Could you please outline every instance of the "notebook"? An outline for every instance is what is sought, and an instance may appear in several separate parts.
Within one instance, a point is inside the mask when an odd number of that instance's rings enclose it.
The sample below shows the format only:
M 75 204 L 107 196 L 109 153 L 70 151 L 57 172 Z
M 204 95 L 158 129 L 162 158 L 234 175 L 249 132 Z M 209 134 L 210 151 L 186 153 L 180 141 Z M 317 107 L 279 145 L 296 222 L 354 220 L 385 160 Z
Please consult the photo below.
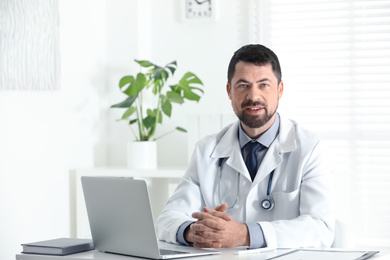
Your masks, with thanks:
M 204 250 L 200 249 L 195 251 L 192 247 L 188 252 L 184 251 L 173 251 L 169 249 L 159 248 L 159 243 L 156 234 L 149 198 L 146 181 L 142 180 L 137 180 L 129 178 L 113 177 L 94 177 L 82 176 L 81 178 L 87 212 L 93 241 L 95 248 L 100 251 L 155 259 L 165 259 L 203 255 L 216 254 L 218 251 Z

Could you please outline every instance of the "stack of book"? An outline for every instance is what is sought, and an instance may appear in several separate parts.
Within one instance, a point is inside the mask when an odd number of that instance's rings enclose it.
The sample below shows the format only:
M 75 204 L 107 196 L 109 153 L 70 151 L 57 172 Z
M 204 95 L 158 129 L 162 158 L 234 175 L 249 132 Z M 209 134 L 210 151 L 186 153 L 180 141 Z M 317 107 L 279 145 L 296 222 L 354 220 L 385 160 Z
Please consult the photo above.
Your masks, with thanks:
M 64 238 L 59 238 L 57 239 L 47 240 L 38 242 L 22 244 L 23 249 L 22 253 L 34 254 L 57 255 L 66 255 L 70 254 L 77 253 L 94 249 L 93 243 L 91 239 Z

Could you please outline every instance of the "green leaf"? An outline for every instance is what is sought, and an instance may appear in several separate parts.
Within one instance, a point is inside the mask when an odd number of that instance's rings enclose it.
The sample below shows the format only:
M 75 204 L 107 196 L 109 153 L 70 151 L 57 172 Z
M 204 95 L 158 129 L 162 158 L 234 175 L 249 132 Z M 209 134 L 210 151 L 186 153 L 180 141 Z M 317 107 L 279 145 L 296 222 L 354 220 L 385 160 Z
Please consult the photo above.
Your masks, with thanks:
M 166 96 L 169 101 L 172 102 L 181 104 L 184 103 L 184 99 L 183 98 L 180 94 L 181 93 L 170 91 L 166 93 Z
M 179 83 L 188 85 L 193 84 L 198 84 L 203 85 L 202 81 L 193 73 L 191 72 L 187 72 L 182 78 Z
M 176 130 L 187 133 L 187 130 L 183 128 L 179 127 L 176 127 Z
M 136 62 L 141 66 L 147 68 L 147 67 L 156 66 L 156 65 L 146 60 L 136 60 L 135 58 L 135 62 Z
M 149 116 L 149 114 L 147 117 L 143 119 L 143 123 L 146 128 L 148 129 L 154 125 L 155 125 L 156 119 L 157 118 L 153 116 Z
M 172 106 L 171 102 L 167 99 L 164 99 L 162 102 L 161 108 L 162 108 L 163 113 L 169 117 L 171 116 Z
M 134 77 L 130 75 L 129 76 L 125 76 L 120 79 L 119 84 L 120 89 L 123 89 L 121 88 L 128 84 L 132 84 L 134 81 Z
M 155 70 L 154 68 L 153 71 L 154 73 L 153 78 L 156 79 L 161 79 L 165 81 L 168 78 L 169 74 L 165 69 L 160 67 L 156 66 Z
M 152 109 L 147 109 L 147 116 L 151 118 L 154 118 L 154 121 L 153 122 L 155 123 L 157 119 L 157 115 L 158 116 L 158 120 L 157 123 L 162 123 L 162 116 L 161 111 L 157 110 L 159 109 L 150 110 Z M 149 118 L 148 120 L 150 120 Z
M 122 117 L 122 119 L 126 119 L 133 114 L 136 110 L 136 108 L 132 106 L 133 107 L 129 107 L 125 112 Z
M 191 91 L 187 90 L 184 90 L 184 94 L 183 92 L 184 98 L 185 98 L 189 100 L 196 101 L 198 102 L 200 100 L 200 96 Z
M 155 80 L 155 82 L 154 82 L 152 91 L 154 95 L 157 95 L 155 94 L 160 93 L 164 83 L 162 79 L 158 79 L 160 80 Z
M 162 121 L 162 115 L 161 111 L 156 109 L 156 111 L 158 114 L 158 119 L 157 123 L 160 123 L 161 125 Z
M 129 122 L 130 125 L 135 123 L 139 120 L 138 119 L 134 119 L 130 121 Z
M 119 85 L 123 92 L 124 93 L 129 96 L 135 96 L 145 87 L 147 83 L 145 74 L 141 73 L 138 73 L 136 79 L 132 76 L 126 76 L 121 79 Z M 127 86 L 126 90 L 124 88 Z
M 129 95 L 134 96 L 136 95 L 143 90 L 144 87 L 146 86 L 147 82 L 145 74 L 141 73 L 138 73 L 133 85 L 133 87 L 129 93 Z
M 155 134 L 156 126 L 157 125 L 154 125 L 149 129 L 148 134 L 148 139 Z
M 174 75 L 174 71 L 175 73 L 177 66 L 177 62 L 175 61 L 174 61 L 170 62 L 170 63 L 166 65 L 166 69 L 167 67 L 171 72 L 172 75 Z
M 127 108 L 131 106 L 134 102 L 137 99 L 138 95 L 134 96 L 135 97 L 131 96 L 127 98 L 127 99 L 122 102 L 111 106 L 111 108 Z
M 147 109 L 147 115 L 153 117 L 157 116 L 156 115 L 154 111 L 150 109 Z
M 200 100 L 200 96 L 194 92 L 192 90 L 196 90 L 202 93 L 204 93 L 204 91 L 198 87 L 194 87 L 190 85 L 196 84 L 199 85 L 203 85 L 202 81 L 194 74 L 190 72 L 187 72 L 175 87 L 181 89 L 183 92 L 183 97 L 189 100 L 198 101 Z M 177 92 L 177 89 L 174 90 Z
M 177 65 L 176 61 L 172 61 L 163 67 L 155 66 L 152 70 L 154 74 L 152 77 L 155 79 L 161 79 L 164 83 L 169 77 L 169 73 L 170 71 L 172 76 L 176 70 Z

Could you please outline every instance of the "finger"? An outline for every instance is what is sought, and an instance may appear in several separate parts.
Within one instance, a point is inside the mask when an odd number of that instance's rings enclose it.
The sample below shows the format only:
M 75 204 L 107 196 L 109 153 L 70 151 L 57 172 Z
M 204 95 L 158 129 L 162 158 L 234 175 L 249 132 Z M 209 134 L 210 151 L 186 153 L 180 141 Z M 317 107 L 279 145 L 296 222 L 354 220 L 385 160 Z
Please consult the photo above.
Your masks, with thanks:
M 190 227 L 190 229 L 196 232 L 210 231 L 214 230 L 209 227 L 199 222 L 197 222 L 193 224 Z
M 196 212 L 192 213 L 192 217 L 197 219 L 200 220 L 207 219 L 211 219 L 217 221 L 221 218 L 225 219 L 226 220 L 230 220 L 231 218 L 230 214 L 222 212 L 219 212 L 212 209 L 207 209 L 210 211 L 206 212 Z
M 214 216 L 225 219 L 227 221 L 233 220 L 230 214 L 226 213 L 224 213 L 228 207 L 229 206 L 225 203 L 223 204 L 218 206 L 214 209 L 206 208 L 208 207 L 203 207 L 203 211 L 204 209 L 205 213 L 209 213 Z
M 221 234 L 219 234 L 211 232 L 191 232 L 190 237 L 191 241 L 195 242 L 193 243 L 206 244 L 204 245 L 209 244 L 208 248 L 209 247 L 210 247 L 212 243 L 217 242 L 219 242 L 221 239 Z
M 233 219 L 231 215 L 225 212 L 221 212 L 217 211 L 213 210 L 215 211 L 206 212 L 209 214 L 215 217 L 225 219 L 223 220 L 229 221 Z
M 197 219 L 199 220 L 208 219 L 212 219 L 217 221 L 218 219 L 218 217 L 213 216 L 211 213 L 215 211 L 210 209 L 210 211 L 208 212 L 196 212 L 192 213 L 192 217 Z
M 228 209 L 228 205 L 225 203 L 223 204 L 222 204 L 218 206 L 214 209 L 210 209 L 210 208 L 204 206 L 203 209 L 205 212 L 209 212 L 216 211 L 223 212 L 227 210 Z
M 222 242 L 223 235 L 222 234 L 217 232 L 194 232 L 193 235 L 193 241 L 196 242 L 202 243 L 211 242 Z
M 190 226 L 192 233 L 202 237 L 208 240 L 217 241 L 221 240 L 223 238 L 223 234 L 219 230 L 213 229 L 201 224 L 194 224 Z
M 192 217 L 198 219 L 198 221 L 196 222 L 202 221 L 202 223 L 212 228 L 220 229 L 220 230 L 224 229 L 224 226 L 222 222 L 221 223 L 222 218 L 218 216 L 214 216 L 214 215 L 214 213 L 216 211 L 208 213 L 196 212 L 192 214 Z
M 215 210 L 205 207 L 203 207 L 203 211 L 207 213 L 207 212 L 211 212 Z
M 220 205 L 215 208 L 215 210 L 221 212 L 225 212 L 228 208 L 228 204 L 224 203 L 225 204 Z
M 194 245 L 194 247 L 201 248 L 221 248 L 222 246 L 223 245 L 219 242 L 214 242 L 200 243 L 196 242 L 192 245 Z
M 222 223 L 221 223 L 220 219 L 216 218 L 216 219 L 205 218 L 199 220 L 195 223 L 190 226 L 195 230 L 195 229 L 198 231 L 221 231 L 225 230 L 225 225 Z
M 207 241 L 212 241 L 217 242 L 222 240 L 223 238 L 223 234 L 219 232 L 213 231 L 210 232 L 206 231 L 205 232 L 195 233 L 196 234 L 202 237 Z

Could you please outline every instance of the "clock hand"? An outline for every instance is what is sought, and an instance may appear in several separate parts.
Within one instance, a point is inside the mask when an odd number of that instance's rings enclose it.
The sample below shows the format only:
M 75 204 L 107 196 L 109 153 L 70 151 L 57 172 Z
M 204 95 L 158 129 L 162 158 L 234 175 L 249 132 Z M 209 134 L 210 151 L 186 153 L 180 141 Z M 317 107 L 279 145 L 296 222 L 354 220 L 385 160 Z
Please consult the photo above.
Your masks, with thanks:
M 200 0 L 194 0 L 196 3 L 200 5 L 206 2 L 210 2 L 210 0 L 198 1 Z

